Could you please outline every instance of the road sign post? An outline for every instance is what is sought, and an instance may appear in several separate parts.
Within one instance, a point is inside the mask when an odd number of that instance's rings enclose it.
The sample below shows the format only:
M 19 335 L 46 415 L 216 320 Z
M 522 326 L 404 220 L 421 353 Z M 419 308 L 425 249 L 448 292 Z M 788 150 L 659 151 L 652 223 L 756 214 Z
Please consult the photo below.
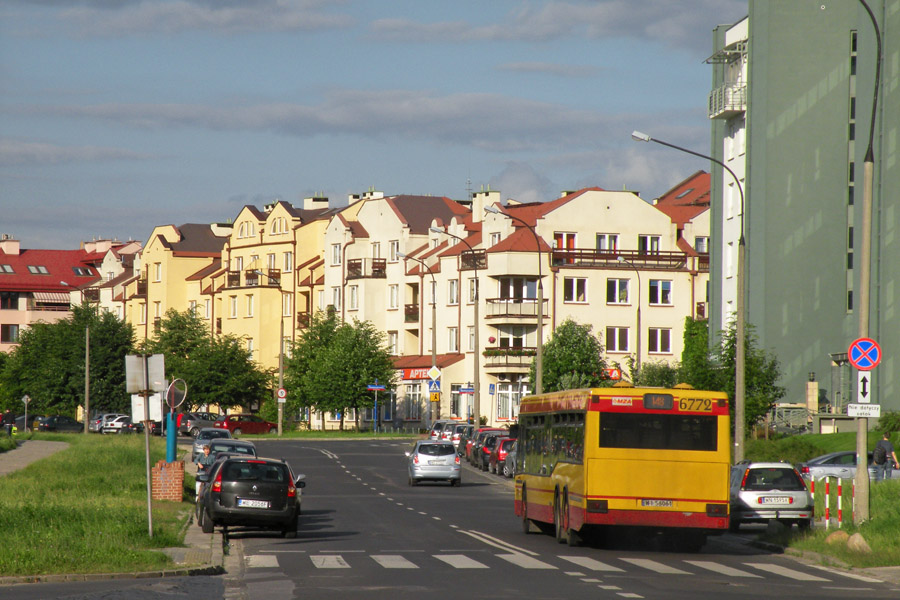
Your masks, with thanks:
M 876 341 L 868 337 L 859 337 L 851 343 L 848 349 L 848 360 L 860 373 L 858 392 L 860 398 L 864 399 L 865 403 L 848 405 L 848 415 L 856 418 L 857 429 L 856 444 L 857 464 L 866 464 L 867 450 L 868 418 L 880 414 L 880 405 L 871 403 L 871 378 L 865 376 L 881 362 L 881 348 Z M 858 469 L 855 477 L 856 493 L 854 497 L 854 521 L 857 525 L 869 519 L 869 479 L 867 470 Z M 865 293 L 860 303 L 865 309 L 860 311 L 860 335 L 865 336 L 868 332 L 868 312 L 867 308 L 868 286 L 864 282 L 861 286 Z M 864 266 L 864 272 L 867 273 L 867 255 L 864 251 L 861 261 Z

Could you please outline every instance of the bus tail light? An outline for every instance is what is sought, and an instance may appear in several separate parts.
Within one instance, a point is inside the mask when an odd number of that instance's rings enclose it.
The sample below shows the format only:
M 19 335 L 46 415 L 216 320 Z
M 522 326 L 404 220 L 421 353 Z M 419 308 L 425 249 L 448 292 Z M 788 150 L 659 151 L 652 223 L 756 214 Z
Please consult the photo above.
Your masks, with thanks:
M 586 509 L 588 513 L 604 513 L 604 514 L 608 512 L 608 500 L 587 500 Z
M 706 504 L 706 513 L 708 517 L 726 517 L 728 513 L 728 504 Z

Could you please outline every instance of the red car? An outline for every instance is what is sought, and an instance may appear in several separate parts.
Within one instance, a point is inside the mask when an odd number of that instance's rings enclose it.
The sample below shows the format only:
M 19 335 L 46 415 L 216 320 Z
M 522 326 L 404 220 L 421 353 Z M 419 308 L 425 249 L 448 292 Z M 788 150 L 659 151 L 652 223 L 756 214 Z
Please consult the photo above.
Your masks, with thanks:
M 232 414 L 222 416 L 212 424 L 214 428 L 225 429 L 229 430 L 234 437 L 239 437 L 242 433 L 251 434 L 277 433 L 277 424 L 267 421 L 256 415 L 250 414 Z
M 504 469 L 507 458 L 508 451 L 512 449 L 515 445 L 517 439 L 505 437 L 507 438 L 499 438 L 490 455 L 488 461 L 488 472 L 500 475 L 504 474 Z

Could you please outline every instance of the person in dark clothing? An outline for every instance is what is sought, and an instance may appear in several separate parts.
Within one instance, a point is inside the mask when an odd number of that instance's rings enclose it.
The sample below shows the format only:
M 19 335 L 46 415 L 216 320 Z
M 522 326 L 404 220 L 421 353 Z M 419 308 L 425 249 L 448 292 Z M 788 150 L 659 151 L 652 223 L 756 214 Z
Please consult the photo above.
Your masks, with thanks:
M 15 414 L 11 412 L 11 410 L 7 408 L 2 417 L 2 424 L 8 436 L 11 437 L 12 431 L 15 424 Z
M 881 480 L 891 479 L 893 467 L 896 464 L 900 465 L 893 445 L 890 441 L 890 433 L 884 432 L 882 440 L 877 441 L 873 455 L 875 456 L 876 470 L 876 479 Z M 880 453 L 879 446 L 884 449 L 884 457 L 883 462 L 879 463 L 878 458 Z

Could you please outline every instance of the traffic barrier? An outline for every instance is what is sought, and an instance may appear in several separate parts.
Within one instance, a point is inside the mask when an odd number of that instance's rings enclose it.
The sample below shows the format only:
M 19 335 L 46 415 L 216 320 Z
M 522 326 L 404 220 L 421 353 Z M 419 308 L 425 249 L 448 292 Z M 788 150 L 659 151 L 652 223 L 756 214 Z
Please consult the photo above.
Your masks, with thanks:
M 834 476 L 827 476 L 822 478 L 825 489 L 824 504 L 825 530 L 829 529 L 831 521 L 831 479 L 836 480 L 837 494 L 836 510 L 837 514 L 838 528 L 842 528 L 843 514 L 842 508 L 843 492 L 842 478 Z M 815 503 L 815 479 L 810 481 L 810 490 Z M 851 480 L 851 495 L 854 503 L 855 501 L 855 481 Z M 851 502 L 851 514 L 854 505 Z

